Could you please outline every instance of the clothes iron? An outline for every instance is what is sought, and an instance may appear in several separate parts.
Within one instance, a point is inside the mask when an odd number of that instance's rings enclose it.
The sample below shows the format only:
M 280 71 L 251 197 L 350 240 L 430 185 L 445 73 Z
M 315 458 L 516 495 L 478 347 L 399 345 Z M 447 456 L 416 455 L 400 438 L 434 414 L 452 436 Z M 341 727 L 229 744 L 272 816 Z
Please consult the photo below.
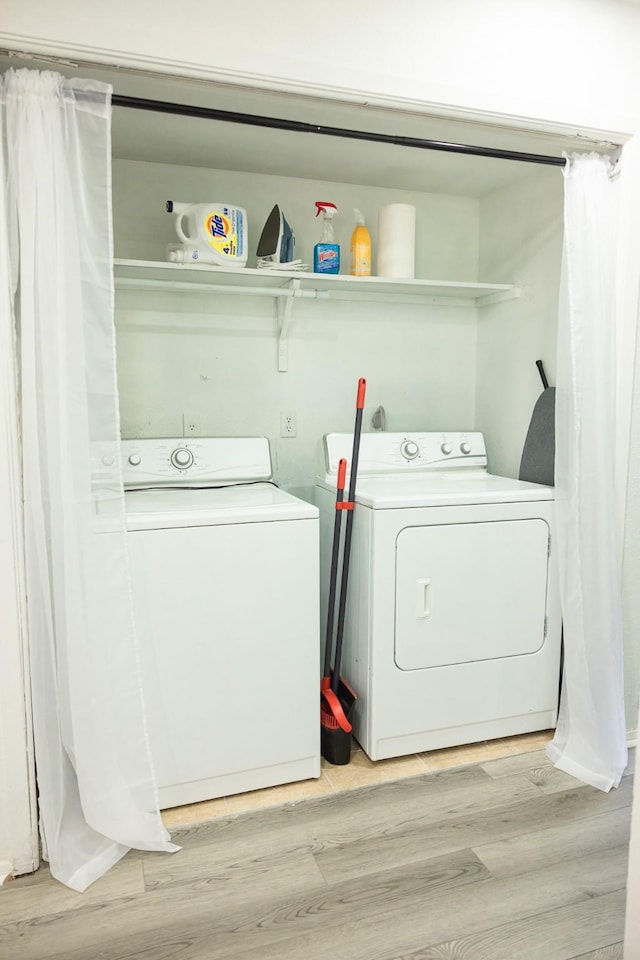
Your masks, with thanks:
M 261 234 L 256 251 L 258 268 L 274 269 L 279 267 L 283 269 L 303 269 L 307 267 L 301 261 L 293 259 L 295 242 L 294 234 L 280 207 L 277 203 L 271 211 L 267 219 Z

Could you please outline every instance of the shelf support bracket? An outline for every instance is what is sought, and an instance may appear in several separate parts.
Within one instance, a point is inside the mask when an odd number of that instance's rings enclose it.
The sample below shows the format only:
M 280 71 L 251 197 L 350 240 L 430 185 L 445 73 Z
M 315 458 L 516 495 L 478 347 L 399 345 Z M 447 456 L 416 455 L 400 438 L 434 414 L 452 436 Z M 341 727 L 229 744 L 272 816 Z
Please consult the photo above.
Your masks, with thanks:
M 522 298 L 523 292 L 521 288 L 515 286 L 511 289 L 506 291 L 502 291 L 482 296 L 477 298 L 477 305 L 480 307 L 490 306 L 496 304 Z
M 278 331 L 278 372 L 288 372 L 288 345 L 289 332 L 293 316 L 293 310 L 294 298 L 300 295 L 300 279 L 292 279 L 285 295 L 278 296 L 277 301 Z

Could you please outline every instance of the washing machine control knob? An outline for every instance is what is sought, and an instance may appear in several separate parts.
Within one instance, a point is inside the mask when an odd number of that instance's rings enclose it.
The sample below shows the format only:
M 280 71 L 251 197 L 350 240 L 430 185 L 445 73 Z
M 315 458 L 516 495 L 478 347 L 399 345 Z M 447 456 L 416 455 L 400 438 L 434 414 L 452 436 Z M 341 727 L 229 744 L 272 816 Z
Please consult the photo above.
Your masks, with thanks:
M 194 461 L 194 458 L 192 452 L 186 448 L 176 448 L 171 455 L 171 462 L 177 469 L 186 469 L 192 465 Z
M 410 440 L 404 440 L 400 446 L 401 453 L 406 460 L 414 460 L 419 454 L 419 449 L 418 444 Z
M 471 451 L 471 444 L 465 440 L 460 443 L 460 450 L 464 455 L 468 455 Z
M 452 450 L 452 448 L 451 444 L 447 442 L 443 442 L 440 447 L 442 454 L 447 455 L 451 454 Z
M 138 466 L 141 462 L 141 456 L 138 454 L 131 454 L 128 458 L 129 464 L 133 466 Z

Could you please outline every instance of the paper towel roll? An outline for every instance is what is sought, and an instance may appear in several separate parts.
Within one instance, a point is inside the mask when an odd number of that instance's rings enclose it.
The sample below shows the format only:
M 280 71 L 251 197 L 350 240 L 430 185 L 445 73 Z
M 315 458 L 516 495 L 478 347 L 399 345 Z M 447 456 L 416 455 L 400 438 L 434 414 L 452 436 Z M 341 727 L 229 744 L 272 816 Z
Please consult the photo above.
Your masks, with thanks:
M 415 275 L 415 228 L 416 210 L 414 206 L 408 204 L 394 203 L 381 208 L 379 212 L 378 225 L 378 242 L 377 275 L 381 277 L 413 279 Z

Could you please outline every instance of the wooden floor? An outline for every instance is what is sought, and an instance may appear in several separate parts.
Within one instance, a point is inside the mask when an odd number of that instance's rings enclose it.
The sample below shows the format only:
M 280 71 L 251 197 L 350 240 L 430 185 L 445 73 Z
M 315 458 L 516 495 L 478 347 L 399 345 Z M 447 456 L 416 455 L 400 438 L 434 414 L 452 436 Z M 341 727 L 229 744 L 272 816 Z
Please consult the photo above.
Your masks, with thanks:
M 286 784 L 163 810 L 162 815 L 165 825 L 172 831 L 176 828 L 235 813 L 241 813 L 324 795 L 451 768 L 480 763 L 490 760 L 543 749 L 554 736 L 553 729 L 535 732 L 382 760 L 372 762 L 354 739 L 352 744 L 351 759 L 348 765 L 333 766 L 321 758 L 321 774 L 319 778 Z
M 183 849 L 175 855 L 131 853 L 82 896 L 51 880 L 46 870 L 0 888 L 0 957 L 4 960 L 314 960 L 502 960 L 621 960 L 632 778 L 630 769 L 618 789 L 605 794 L 580 784 L 554 769 L 540 751 L 355 789 L 270 808 L 223 817 L 173 833 Z

